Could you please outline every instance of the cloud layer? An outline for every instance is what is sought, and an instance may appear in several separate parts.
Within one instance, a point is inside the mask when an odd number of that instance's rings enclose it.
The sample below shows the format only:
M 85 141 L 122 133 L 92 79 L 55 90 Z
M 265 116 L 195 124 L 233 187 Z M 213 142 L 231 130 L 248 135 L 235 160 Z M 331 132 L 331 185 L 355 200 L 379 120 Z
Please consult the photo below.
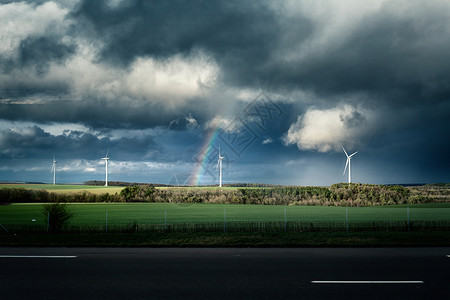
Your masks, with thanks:
M 0 113 L 0 144 L 2 164 L 9 165 L 18 157 L 43 157 L 48 152 L 60 152 L 65 144 L 79 150 L 66 152 L 73 156 L 90 156 L 81 148 L 104 149 L 109 143 L 123 152 L 123 157 L 160 163 L 179 159 L 189 164 L 204 143 L 208 130 L 219 128 L 258 138 L 249 161 L 277 159 L 273 165 L 282 165 L 296 155 L 331 155 L 342 144 L 346 147 L 356 147 L 376 157 L 386 153 L 408 153 L 413 169 L 430 168 L 429 174 L 443 174 L 442 168 L 449 168 L 449 160 L 442 150 L 450 146 L 448 139 L 442 138 L 450 126 L 450 63 L 448 51 L 450 47 L 450 4 L 445 1 L 410 1 L 356 0 L 315 2 L 299 0 L 283 1 L 181 1 L 31 0 L 27 1 L 3 1 L 0 5 Z M 262 92 L 283 109 L 282 117 L 267 119 L 264 127 L 247 131 L 245 109 Z M 430 153 L 427 164 L 422 164 L 423 149 Z M 386 157 L 386 163 L 395 161 L 393 157 Z M 399 170 L 407 167 L 397 162 Z
M 375 126 L 375 119 L 372 112 L 355 108 L 347 105 L 325 110 L 309 109 L 303 116 L 299 116 L 296 122 L 291 125 L 283 141 L 288 145 L 296 144 L 300 150 L 316 150 L 320 152 L 335 151 L 340 151 L 342 145 L 349 147 L 354 147 L 360 144 L 364 140 L 368 139 L 368 135 Z

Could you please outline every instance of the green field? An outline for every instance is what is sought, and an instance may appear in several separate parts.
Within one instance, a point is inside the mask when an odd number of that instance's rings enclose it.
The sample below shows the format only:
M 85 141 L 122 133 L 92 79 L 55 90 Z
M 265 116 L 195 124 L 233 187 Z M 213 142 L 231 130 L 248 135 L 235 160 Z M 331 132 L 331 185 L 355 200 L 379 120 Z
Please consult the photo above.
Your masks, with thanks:
M 106 187 L 102 186 L 74 185 L 65 185 L 59 184 L 55 185 L 49 184 L 0 184 L 0 188 L 22 188 L 34 190 L 45 190 L 49 192 L 64 194 L 73 193 L 83 192 L 85 191 L 90 193 L 99 194 L 107 193 L 112 194 L 119 193 L 125 187 L 110 186 Z M 166 190 L 216 190 L 218 187 L 156 187 L 157 189 Z M 221 190 L 233 190 L 242 189 L 241 187 L 222 187 Z M 253 187 L 252 187 L 254 189 L 258 189 Z
M 106 212 L 108 212 L 108 224 L 113 225 L 125 225 L 136 222 L 138 224 L 164 224 L 165 212 L 167 212 L 167 224 L 184 223 L 217 223 L 224 222 L 225 214 L 227 222 L 284 222 L 284 209 L 286 208 L 286 222 L 346 222 L 346 207 L 290 206 L 205 204 L 180 205 L 165 203 L 118 203 L 116 204 L 69 204 L 70 210 L 75 214 L 70 224 L 77 226 L 93 226 L 104 225 L 106 220 Z M 0 206 L 0 224 L 7 225 L 45 225 L 46 219 L 43 213 L 41 204 L 12 204 Z M 407 206 L 384 207 L 354 207 L 348 208 L 348 217 L 349 223 L 356 222 L 395 221 L 407 221 Z M 450 221 L 450 204 L 425 204 L 421 205 L 409 205 L 409 215 L 411 221 Z
M 168 187 L 160 189 L 168 190 L 176 189 L 176 192 L 168 193 L 166 198 L 155 198 L 159 203 L 145 202 L 113 203 L 109 202 L 93 203 L 71 203 L 68 208 L 75 214 L 68 225 L 64 228 L 65 232 L 106 232 L 107 228 L 113 232 L 137 232 L 138 230 L 146 232 L 164 231 L 183 232 L 215 232 L 228 230 L 254 232 L 271 232 L 290 231 L 294 232 L 313 231 L 345 231 L 349 228 L 358 231 L 403 230 L 450 230 L 450 203 L 407 204 L 401 205 L 359 207 L 331 206 L 228 204 L 218 204 L 160 203 L 175 201 L 184 202 L 192 189 L 208 190 L 217 189 L 216 187 Z M 0 224 L 5 227 L 0 232 L 8 232 L 8 228 L 15 232 L 46 232 L 47 216 L 43 214 L 43 203 L 14 203 L 0 205 Z M 21 188 L 67 194 L 85 192 L 100 194 L 108 193 L 110 194 L 119 193 L 124 187 L 113 187 L 74 185 L 0 185 L 0 187 Z M 238 188 L 223 188 L 228 190 Z
M 119 193 L 125 187 L 114 187 L 116 186 L 110 187 L 98 186 L 76 185 L 62 185 L 56 184 L 58 185 L 46 184 L 0 184 L 0 188 L 22 188 L 34 190 L 45 190 L 49 192 L 58 193 L 76 193 L 85 191 L 90 193 L 99 194 L 109 193 L 112 194 Z

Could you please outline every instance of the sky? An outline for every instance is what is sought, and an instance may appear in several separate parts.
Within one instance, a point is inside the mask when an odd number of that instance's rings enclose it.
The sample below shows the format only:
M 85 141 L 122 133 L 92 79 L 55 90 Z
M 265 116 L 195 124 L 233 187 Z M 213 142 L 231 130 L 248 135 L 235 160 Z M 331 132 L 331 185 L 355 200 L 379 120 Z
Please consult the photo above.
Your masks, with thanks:
M 0 6 L 0 181 L 19 182 L 52 182 L 52 158 L 56 158 L 56 182 L 61 183 L 81 183 L 88 180 L 105 180 L 105 154 L 109 157 L 109 180 L 120 181 L 189 185 L 218 184 L 217 164 L 219 147 L 223 160 L 223 183 L 263 183 L 289 185 L 328 185 L 347 181 L 347 174 L 343 175 L 346 159 L 342 145 L 349 154 L 359 151 L 351 159 L 352 181 L 373 184 L 450 182 L 450 51 L 450 1 L 357 1 L 241 1 L 214 1 L 66 0 L 3 1 Z

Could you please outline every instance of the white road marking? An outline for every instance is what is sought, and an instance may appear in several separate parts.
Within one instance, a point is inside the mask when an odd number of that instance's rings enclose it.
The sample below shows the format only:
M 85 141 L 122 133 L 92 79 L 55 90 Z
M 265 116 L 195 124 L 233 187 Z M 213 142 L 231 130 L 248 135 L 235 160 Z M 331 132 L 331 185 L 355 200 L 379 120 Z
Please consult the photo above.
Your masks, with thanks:
M 58 258 L 77 258 L 77 256 L 49 256 L 31 255 L 0 255 L 0 258 L 49 258 L 53 259 Z
M 346 280 L 348 281 L 311 281 L 311 283 L 316 284 L 422 284 L 425 282 L 421 281 L 350 281 Z

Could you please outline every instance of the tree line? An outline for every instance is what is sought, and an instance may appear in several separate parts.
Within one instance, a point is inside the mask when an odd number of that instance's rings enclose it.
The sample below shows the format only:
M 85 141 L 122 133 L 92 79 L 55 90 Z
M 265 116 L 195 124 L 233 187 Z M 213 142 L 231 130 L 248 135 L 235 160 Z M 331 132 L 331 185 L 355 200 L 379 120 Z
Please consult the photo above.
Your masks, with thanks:
M 278 186 L 266 188 L 208 189 L 176 188 L 158 189 L 150 185 L 134 185 L 125 187 L 120 193 L 111 194 L 107 193 L 98 195 L 84 191 L 71 194 L 57 194 L 42 190 L 30 190 L 22 188 L 0 188 L 0 203 L 44 203 L 55 202 L 78 203 L 129 202 L 180 203 L 206 203 L 239 204 L 280 205 L 342 206 L 355 207 L 406 204 L 415 204 L 435 202 L 450 202 L 449 196 L 444 188 L 443 197 L 431 197 L 428 193 L 422 193 L 421 189 L 399 186 L 360 184 L 348 184 L 343 183 L 325 187 Z

